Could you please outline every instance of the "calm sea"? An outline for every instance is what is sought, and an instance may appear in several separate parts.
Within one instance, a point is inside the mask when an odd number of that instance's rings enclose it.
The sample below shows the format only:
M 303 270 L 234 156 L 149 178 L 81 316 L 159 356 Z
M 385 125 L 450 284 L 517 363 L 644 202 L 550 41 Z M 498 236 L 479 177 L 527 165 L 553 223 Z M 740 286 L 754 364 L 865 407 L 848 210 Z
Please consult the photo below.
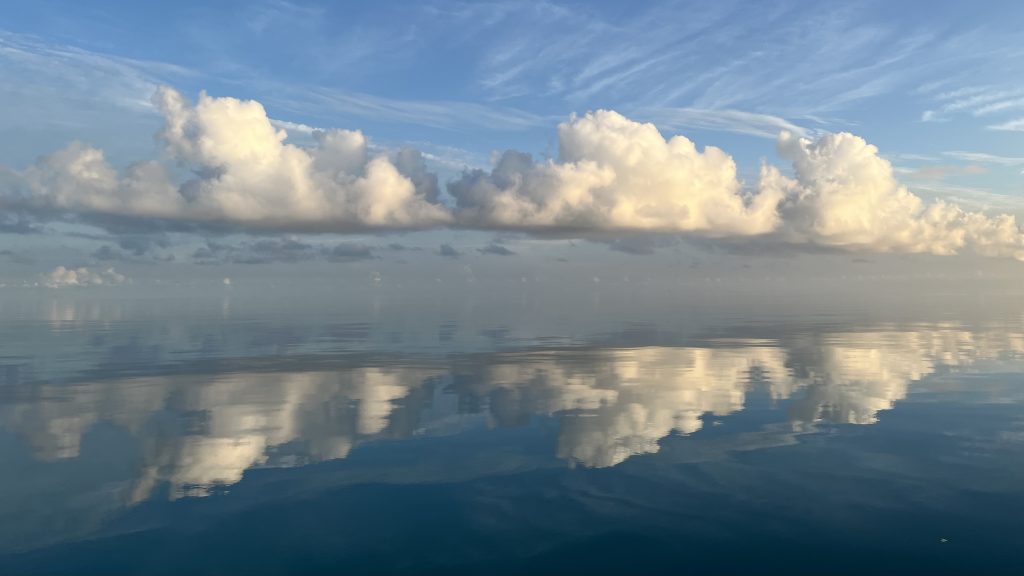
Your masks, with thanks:
M 614 294 L 454 293 L 437 287 L 410 297 L 381 290 L 303 295 L 230 289 L 181 297 L 129 289 L 9 292 L 0 297 L 0 573 L 153 574 L 360 573 L 553 573 L 1022 574 L 1024 561 L 1024 301 L 1015 296 L 886 297 L 857 294 L 814 300 L 713 293 L 644 295 L 642 287 Z

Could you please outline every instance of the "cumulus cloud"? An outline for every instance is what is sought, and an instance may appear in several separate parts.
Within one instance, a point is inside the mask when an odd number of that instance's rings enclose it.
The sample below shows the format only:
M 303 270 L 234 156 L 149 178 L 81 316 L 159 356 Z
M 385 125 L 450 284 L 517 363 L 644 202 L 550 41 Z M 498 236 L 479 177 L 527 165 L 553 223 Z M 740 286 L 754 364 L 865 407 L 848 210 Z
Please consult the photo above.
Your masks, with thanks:
M 814 141 L 784 130 L 779 138 L 778 153 L 793 165 L 790 173 L 770 165 L 763 166 L 757 183 L 741 182 L 733 157 L 712 145 L 701 149 L 681 134 L 665 138 L 653 124 L 633 121 L 613 111 L 600 110 L 573 117 L 558 127 L 558 158 L 542 160 L 510 149 L 499 156 L 491 170 L 468 170 L 447 185 L 447 198 L 421 152 L 413 149 L 377 153 L 359 131 L 309 129 L 313 144 L 308 149 L 286 142 L 288 123 L 272 122 L 259 102 L 201 95 L 194 105 L 173 89 L 162 87 L 153 98 L 165 121 L 159 137 L 177 171 L 160 161 L 139 162 L 118 171 L 107 162 L 101 150 L 76 142 L 0 183 L 0 206 L 9 214 L 33 213 L 58 218 L 71 217 L 109 224 L 111 218 L 138 221 L 161 220 L 208 228 L 308 232 L 346 232 L 368 229 L 426 228 L 447 226 L 585 237 L 609 242 L 639 234 L 670 234 L 784 245 L 809 245 L 856 251 L 924 253 L 943 255 L 965 252 L 1024 259 L 1024 238 L 1014 216 L 971 212 L 945 201 L 925 202 L 897 180 L 891 165 L 867 141 L 848 133 L 826 134 Z M 619 243 L 627 251 L 651 250 L 634 239 Z M 192 174 L 182 182 L 172 174 Z M 6 219 L 24 229 L 23 220 Z
M 447 223 L 451 216 L 435 202 L 438 191 L 436 177 L 427 172 L 422 155 L 416 151 L 400 151 L 392 155 L 372 153 L 362 132 L 341 130 L 315 131 L 315 146 L 307 150 L 285 142 L 286 131 L 274 127 L 260 103 L 229 98 L 214 98 L 203 93 L 194 105 L 173 89 L 162 87 L 153 98 L 166 122 L 159 135 L 170 158 L 195 175 L 184 182 L 174 182 L 167 167 L 155 160 L 134 164 L 119 173 L 107 162 L 102 151 L 78 142 L 41 159 L 22 174 L 22 185 L 7 194 L 6 203 L 37 209 L 91 215 L 126 216 L 244 225 L 249 227 L 338 231 L 372 227 L 385 228 L 425 227 Z
M 537 163 L 528 155 L 506 151 L 490 172 L 471 171 L 449 185 L 459 221 L 467 225 L 535 231 L 606 232 L 633 233 L 640 231 L 689 233 L 709 237 L 761 237 L 786 244 L 823 246 L 854 251 L 906 252 L 948 255 L 968 251 L 987 256 L 1008 256 L 1024 260 L 1024 237 L 1013 215 L 990 216 L 941 201 L 927 203 L 896 180 L 891 164 L 863 139 L 848 133 L 827 134 L 814 141 L 783 130 L 779 138 L 778 153 L 793 164 L 791 178 L 774 166 L 763 165 L 757 187 L 746 191 L 737 178 L 733 159 L 713 146 L 700 151 L 682 135 L 665 140 L 654 125 L 636 123 L 614 112 L 597 111 L 561 125 L 559 159 Z M 635 238 L 621 243 L 626 251 L 653 251 L 654 240 L 639 242 Z
M 536 163 L 529 155 L 511 151 L 504 153 L 490 173 L 474 169 L 448 185 L 449 193 L 455 198 L 458 221 L 470 226 L 540 231 L 561 230 L 569 232 L 622 231 L 699 232 L 711 235 L 756 235 L 772 231 L 779 224 L 775 206 L 781 199 L 771 194 L 744 195 L 733 159 L 720 149 L 708 146 L 702 151 L 682 135 L 665 140 L 654 125 L 634 122 L 613 111 L 600 110 L 570 120 L 559 127 L 559 159 Z
M 128 280 L 126 276 L 118 273 L 112 267 L 97 271 L 84 267 L 69 269 L 63 266 L 59 266 L 47 274 L 43 275 L 42 284 L 47 287 L 54 288 L 96 286 L 111 286 L 123 284 Z
M 782 223 L 777 233 L 788 242 L 870 251 L 922 253 L 949 255 L 968 250 L 987 256 L 1008 256 L 1024 260 L 1024 236 L 1013 215 L 988 216 L 979 212 L 968 212 L 955 205 L 940 200 L 927 203 L 896 180 L 891 164 L 879 155 L 876 147 L 849 133 L 828 134 L 815 141 L 797 137 L 785 132 L 780 135 L 778 148 L 780 155 L 793 163 L 794 178 L 784 176 L 776 167 L 764 166 L 761 173 L 761 194 L 774 194 L 782 198 L 778 208 Z

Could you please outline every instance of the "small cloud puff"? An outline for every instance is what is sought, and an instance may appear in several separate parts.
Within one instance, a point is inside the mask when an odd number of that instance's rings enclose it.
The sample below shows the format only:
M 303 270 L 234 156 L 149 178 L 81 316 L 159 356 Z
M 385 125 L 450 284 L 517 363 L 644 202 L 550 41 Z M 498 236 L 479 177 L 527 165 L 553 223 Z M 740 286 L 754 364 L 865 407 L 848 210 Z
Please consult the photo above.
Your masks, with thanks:
M 42 285 L 51 288 L 98 286 L 114 286 L 123 284 L 128 281 L 127 277 L 118 273 L 112 267 L 97 271 L 93 271 L 85 267 L 70 269 L 58 265 L 53 271 L 42 276 Z

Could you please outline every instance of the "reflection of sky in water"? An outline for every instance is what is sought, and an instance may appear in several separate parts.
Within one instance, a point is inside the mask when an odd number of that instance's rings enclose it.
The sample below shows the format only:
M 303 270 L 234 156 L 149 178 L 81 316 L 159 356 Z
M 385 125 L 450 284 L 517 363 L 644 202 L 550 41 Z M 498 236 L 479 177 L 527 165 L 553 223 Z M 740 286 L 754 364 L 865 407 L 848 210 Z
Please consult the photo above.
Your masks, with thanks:
M 4 550 L 31 549 L 94 535 L 116 535 L 174 523 L 173 506 L 250 507 L 284 498 L 279 489 L 307 491 L 361 485 L 436 485 L 561 469 L 571 483 L 604 469 L 628 476 L 631 465 L 656 467 L 643 482 L 631 476 L 638 508 L 596 514 L 604 519 L 638 515 L 645 505 L 644 482 L 667 481 L 683 463 L 720 461 L 758 473 L 748 459 L 794 447 L 820 450 L 788 461 L 792 475 L 835 457 L 824 447 L 859 437 L 859 425 L 918 422 L 911 434 L 956 438 L 935 458 L 957 461 L 964 453 L 1018 456 L 1024 426 L 1002 413 L 1004 429 L 984 432 L 944 429 L 943 414 L 951 406 L 1014 406 L 1022 396 L 1015 386 L 1024 349 L 1024 329 L 1001 322 L 824 322 L 814 319 L 715 323 L 703 317 L 682 329 L 668 321 L 616 326 L 614 320 L 595 321 L 592 333 L 552 323 L 546 335 L 529 324 L 485 319 L 466 328 L 466 318 L 382 316 L 381 309 L 339 317 L 302 317 L 288 324 L 252 311 L 234 318 L 210 317 L 208 309 L 141 311 L 130 304 L 68 300 L 44 302 L 6 326 L 0 361 L 0 457 L 3 461 L 0 537 Z M 900 481 L 919 473 L 903 469 L 912 458 L 874 448 L 846 455 L 871 470 L 868 481 Z M 1008 486 L 988 460 L 977 485 L 1004 496 Z M 500 501 L 531 490 L 530 478 L 489 496 Z M 964 479 L 945 478 L 921 485 L 921 497 Z M 857 495 L 887 509 L 885 487 Z M 769 498 L 789 501 L 808 486 L 786 486 Z M 719 492 L 740 489 L 725 464 Z M 272 483 L 273 470 L 303 472 Z M 438 458 L 434 446 L 444 446 L 450 455 Z M 565 525 L 545 529 L 573 534 Z

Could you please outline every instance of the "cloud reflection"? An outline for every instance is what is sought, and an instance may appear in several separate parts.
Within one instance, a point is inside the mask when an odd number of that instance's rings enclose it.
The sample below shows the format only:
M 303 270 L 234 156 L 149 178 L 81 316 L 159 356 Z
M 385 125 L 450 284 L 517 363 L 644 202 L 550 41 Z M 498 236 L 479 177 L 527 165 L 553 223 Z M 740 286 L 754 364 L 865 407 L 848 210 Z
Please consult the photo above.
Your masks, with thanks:
M 784 351 L 748 341 L 715 348 L 676 348 L 654 347 L 500 355 L 474 378 L 471 393 L 489 397 L 491 408 L 499 419 L 528 414 L 558 414 L 562 424 L 558 450 L 559 456 L 589 466 L 613 466 L 633 455 L 657 452 L 659 440 L 673 432 L 688 434 L 700 430 L 704 413 L 722 416 L 742 410 L 753 372 L 768 374 L 781 381 L 788 378 Z
M 935 372 L 1024 352 L 1024 334 L 1000 332 L 974 332 L 936 326 L 921 329 L 803 335 L 785 340 L 719 340 L 697 347 L 590 348 L 496 353 L 404 366 L 394 360 L 311 372 L 235 372 L 211 375 L 180 375 L 114 379 L 76 384 L 20 386 L 22 392 L 0 405 L 2 426 L 25 440 L 37 460 L 52 462 L 80 457 L 83 438 L 100 423 L 110 423 L 126 431 L 140 445 L 141 465 L 124 498 L 129 503 L 143 500 L 165 485 L 171 498 L 207 495 L 212 488 L 238 483 L 247 470 L 258 467 L 289 466 L 346 457 L 354 446 L 366 439 L 404 437 L 430 430 L 432 422 L 484 411 L 497 426 L 518 426 L 539 415 L 558 419 L 557 457 L 589 467 L 611 467 L 633 456 L 658 452 L 660 440 L 672 434 L 687 435 L 701 431 L 709 417 L 722 417 L 742 411 L 752 390 L 764 389 L 773 401 L 786 403 L 793 428 L 806 431 L 821 420 L 841 424 L 870 424 L 907 395 L 909 385 Z M 431 405 L 438 394 L 459 399 L 446 410 Z

